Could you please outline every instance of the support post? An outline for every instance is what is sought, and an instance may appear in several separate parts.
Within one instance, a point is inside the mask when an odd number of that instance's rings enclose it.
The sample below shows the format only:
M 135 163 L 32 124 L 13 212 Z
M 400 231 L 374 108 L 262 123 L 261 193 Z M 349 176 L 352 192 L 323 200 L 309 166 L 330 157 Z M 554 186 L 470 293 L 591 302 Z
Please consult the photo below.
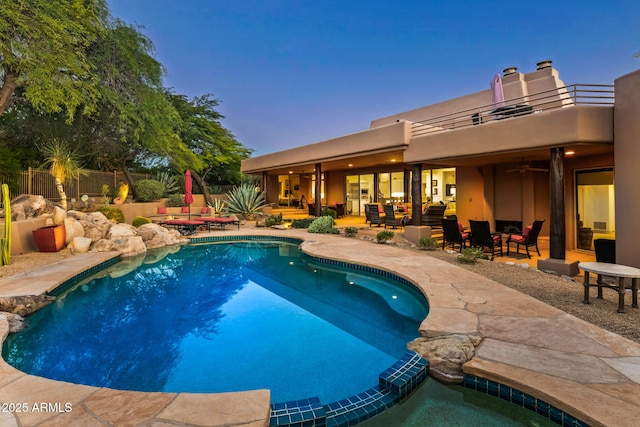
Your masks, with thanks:
M 412 196 L 412 225 L 417 226 L 422 225 L 422 164 L 413 164 L 412 167 L 412 179 L 411 177 L 412 184 L 411 188 Z

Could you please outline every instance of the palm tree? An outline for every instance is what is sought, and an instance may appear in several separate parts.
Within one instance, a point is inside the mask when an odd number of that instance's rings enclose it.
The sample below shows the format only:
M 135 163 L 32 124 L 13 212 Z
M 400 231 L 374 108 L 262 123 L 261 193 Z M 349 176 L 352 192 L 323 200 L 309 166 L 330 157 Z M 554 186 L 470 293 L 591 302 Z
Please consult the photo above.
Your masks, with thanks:
M 67 143 L 54 140 L 41 146 L 41 151 L 44 158 L 44 167 L 48 168 L 51 175 L 54 177 L 57 190 L 60 196 L 60 205 L 66 212 L 67 208 L 67 198 L 63 186 L 66 179 L 74 179 L 87 173 L 80 168 L 80 155 L 75 151 L 70 149 Z

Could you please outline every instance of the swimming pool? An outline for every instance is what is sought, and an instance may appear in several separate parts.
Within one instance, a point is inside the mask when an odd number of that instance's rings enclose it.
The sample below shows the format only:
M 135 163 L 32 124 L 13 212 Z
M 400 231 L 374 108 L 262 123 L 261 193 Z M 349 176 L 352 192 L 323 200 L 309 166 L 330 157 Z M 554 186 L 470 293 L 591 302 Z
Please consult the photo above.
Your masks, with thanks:
M 115 265 L 73 286 L 73 290 L 60 290 L 65 296 L 29 318 L 28 331 L 8 337 L 3 348 L 3 358 L 24 372 L 70 382 L 128 390 L 185 392 L 214 392 L 269 388 L 275 402 L 317 396 L 324 402 L 334 401 L 370 388 L 378 382 L 378 375 L 406 353 L 406 342 L 416 337 L 419 324 L 427 314 L 426 302 L 421 294 L 405 285 L 364 272 L 320 265 L 300 253 L 296 245 L 284 242 L 238 242 L 226 244 L 187 246 L 157 262 L 142 265 L 120 276 L 121 265 Z

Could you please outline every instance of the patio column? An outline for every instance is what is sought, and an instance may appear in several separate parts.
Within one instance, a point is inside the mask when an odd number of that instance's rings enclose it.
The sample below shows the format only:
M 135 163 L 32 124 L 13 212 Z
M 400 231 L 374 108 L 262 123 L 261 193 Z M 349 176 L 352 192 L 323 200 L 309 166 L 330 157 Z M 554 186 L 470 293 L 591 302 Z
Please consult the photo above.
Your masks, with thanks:
M 315 216 L 320 217 L 322 201 L 321 193 L 322 183 L 321 181 L 322 177 L 321 163 L 316 163 L 315 166 Z
M 550 258 L 565 260 L 566 242 L 565 217 L 564 182 L 564 148 L 551 148 L 550 173 L 550 254 Z
M 412 225 L 417 226 L 422 225 L 422 164 L 413 164 L 412 167 L 412 176 L 411 180 L 412 184 L 411 188 L 412 204 Z
M 262 172 L 261 183 L 261 191 L 265 192 L 265 199 L 266 201 L 267 191 L 266 193 L 267 185 L 267 172 L 265 171 Z
M 403 182 L 403 203 L 407 203 L 409 201 L 410 197 L 409 195 L 410 187 L 411 171 L 408 169 L 404 169 Z

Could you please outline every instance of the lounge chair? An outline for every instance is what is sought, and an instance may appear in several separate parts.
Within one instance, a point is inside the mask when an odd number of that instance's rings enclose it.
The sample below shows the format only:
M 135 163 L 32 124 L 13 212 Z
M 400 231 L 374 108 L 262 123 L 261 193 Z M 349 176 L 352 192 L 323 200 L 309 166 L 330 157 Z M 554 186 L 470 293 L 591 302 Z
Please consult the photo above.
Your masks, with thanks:
M 400 215 L 396 214 L 394 210 L 392 205 L 384 205 L 385 222 L 384 223 L 386 229 L 388 225 L 390 228 L 402 227 L 402 220 L 405 215 Z
M 370 228 L 372 224 L 377 224 L 378 227 L 385 224 L 385 215 L 383 214 L 381 215 L 378 209 L 379 204 L 366 204 L 366 211 L 369 216 L 369 222 Z
M 533 224 L 525 227 L 522 234 L 509 234 L 506 241 L 507 247 L 507 257 L 510 253 L 510 243 L 516 243 L 516 253 L 519 253 L 519 246 L 523 245 L 526 251 L 526 255 L 530 258 L 529 247 L 534 245 L 539 257 L 541 255 L 538 246 L 538 237 L 542 227 L 544 220 L 535 220 Z
M 470 233 L 464 231 L 461 223 L 454 219 L 440 218 L 441 224 L 443 230 L 443 250 L 446 243 L 450 244 L 451 248 L 455 250 L 455 246 L 456 244 L 460 245 L 460 251 L 466 247 L 466 243 L 469 239 Z
M 500 256 L 503 256 L 502 241 L 502 237 L 500 233 L 492 233 L 490 230 L 490 225 L 488 221 L 483 221 L 469 220 L 471 233 L 470 242 L 470 246 L 481 248 L 489 248 L 491 255 L 491 260 L 494 260 L 496 249 L 499 249 Z
M 435 227 L 437 228 L 442 227 L 441 219 L 443 219 L 445 210 L 446 210 L 446 205 L 433 205 L 427 207 L 423 212 L 422 225 L 427 226 Z

